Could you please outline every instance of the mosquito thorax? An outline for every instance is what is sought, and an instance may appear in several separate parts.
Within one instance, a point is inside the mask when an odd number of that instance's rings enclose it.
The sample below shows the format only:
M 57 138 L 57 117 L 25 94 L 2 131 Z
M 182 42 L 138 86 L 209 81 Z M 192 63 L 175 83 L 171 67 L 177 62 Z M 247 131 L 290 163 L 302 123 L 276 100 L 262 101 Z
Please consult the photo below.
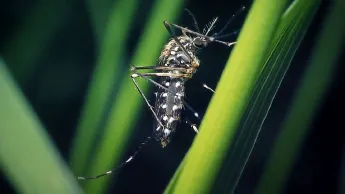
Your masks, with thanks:
M 187 54 L 185 53 L 176 42 L 174 39 L 171 39 L 164 47 L 162 51 L 159 59 L 160 61 L 160 65 L 164 66 L 175 67 L 189 68 L 192 67 L 198 67 L 199 61 L 197 57 L 196 58 L 196 53 L 198 49 L 194 44 L 192 39 L 190 37 L 186 36 L 179 36 L 178 38 L 179 42 L 183 45 L 184 49 L 189 53 Z

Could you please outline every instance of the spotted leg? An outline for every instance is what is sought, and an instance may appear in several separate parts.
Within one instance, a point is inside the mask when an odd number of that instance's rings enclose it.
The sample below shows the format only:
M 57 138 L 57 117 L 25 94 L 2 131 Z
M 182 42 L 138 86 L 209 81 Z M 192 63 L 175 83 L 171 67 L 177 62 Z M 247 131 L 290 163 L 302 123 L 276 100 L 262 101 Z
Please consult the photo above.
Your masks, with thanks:
M 136 88 L 145 101 L 148 106 L 153 114 L 155 118 L 161 127 L 164 127 L 160 120 L 159 119 L 157 115 L 153 109 L 153 108 L 152 104 L 151 106 L 144 94 L 141 90 L 139 86 L 135 80 L 136 77 L 138 77 L 138 74 L 132 74 L 131 76 L 131 80 L 132 80 Z
M 208 86 L 207 86 L 204 82 L 203 87 L 212 92 L 215 93 L 215 90 Z
M 151 141 L 152 137 L 150 136 L 148 137 L 146 137 L 145 141 L 141 143 L 137 149 L 127 160 L 123 162 L 115 168 L 111 170 L 105 172 L 101 174 L 94 176 L 87 177 L 83 176 L 79 176 L 78 179 L 81 180 L 88 180 L 97 179 L 104 176 L 109 175 L 121 168 L 125 166 L 127 164 L 134 160 L 137 155 L 139 154 L 141 149 Z
M 149 73 L 141 73 L 137 71 L 137 69 L 138 67 L 134 67 L 130 70 L 134 73 L 132 75 L 141 77 L 149 81 L 156 86 L 165 90 L 170 93 L 174 93 L 171 91 L 166 87 L 157 82 L 150 78 L 150 76 L 162 76 L 161 74 Z M 202 120 L 201 119 L 198 113 L 184 100 L 184 104 L 193 114 L 198 120 Z M 167 76 L 178 77 L 179 74 L 168 74 Z M 178 69 L 180 68 L 173 68 L 169 70 L 173 70 Z M 183 76 L 179 76 L 181 77 L 186 76 L 184 73 Z M 163 67 L 164 69 L 167 67 Z M 140 69 L 141 67 L 141 66 L 139 67 Z M 155 67 L 154 65 L 153 67 Z M 165 76 L 167 75 L 163 75 Z
M 156 86 L 162 88 L 170 93 L 174 93 L 164 86 L 162 85 L 150 78 L 150 76 L 154 76 L 163 77 L 167 76 L 172 77 L 185 77 L 189 75 L 187 74 L 180 74 L 162 73 L 142 73 L 138 72 L 136 68 L 132 68 L 131 70 L 133 73 L 131 76 L 134 83 L 136 87 L 146 102 L 150 107 L 151 111 L 156 119 L 156 120 L 160 122 L 157 115 L 153 109 L 151 105 L 149 105 L 148 101 L 141 90 L 140 89 L 134 78 L 139 77 L 141 77 L 149 81 L 155 85 Z M 192 111 L 195 117 L 196 117 L 200 120 L 199 114 L 187 103 L 184 100 L 184 105 L 191 111 Z M 197 134 L 198 132 L 198 131 L 196 127 L 194 126 L 192 128 Z
M 187 118 L 186 120 L 186 124 L 190 125 L 190 126 L 198 135 L 199 132 L 196 124 L 191 123 Z

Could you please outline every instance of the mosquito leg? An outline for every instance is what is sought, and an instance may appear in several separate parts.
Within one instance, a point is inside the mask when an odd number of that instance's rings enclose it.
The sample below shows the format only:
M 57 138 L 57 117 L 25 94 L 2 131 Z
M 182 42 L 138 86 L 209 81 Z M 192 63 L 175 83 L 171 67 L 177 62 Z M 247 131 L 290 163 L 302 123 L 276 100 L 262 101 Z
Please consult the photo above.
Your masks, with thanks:
M 82 176 L 78 177 L 79 180 L 87 180 L 96 179 L 110 174 L 123 167 L 127 164 L 134 160 L 136 156 L 145 145 L 147 145 L 152 138 L 151 136 L 147 137 L 146 137 L 145 141 L 141 143 L 135 152 L 124 162 L 123 162 L 115 168 L 111 170 L 95 176 L 86 177 Z
M 180 72 L 186 73 L 189 71 L 185 69 L 187 68 L 179 67 L 175 67 L 159 66 L 135 66 L 133 67 L 132 67 L 130 71 L 135 72 L 138 70 L 172 70 L 170 71 L 176 70 Z
M 202 37 L 206 39 L 211 42 L 215 42 L 223 44 L 230 47 L 231 46 L 237 43 L 235 42 L 226 42 L 218 40 L 213 37 L 207 36 L 203 34 L 196 32 L 193 31 L 183 27 L 176 24 L 169 24 L 165 19 L 164 24 L 166 27 L 169 26 L 169 29 L 167 28 L 169 32 L 172 31 L 170 27 L 171 26 L 172 26 L 185 32 L 192 34 L 196 36 Z
M 156 86 L 163 89 L 172 94 L 173 94 L 173 92 L 169 90 L 169 89 L 162 85 L 150 78 L 148 77 L 150 76 L 154 76 L 151 74 L 148 75 L 144 73 L 143 74 L 138 72 L 135 70 L 132 71 L 135 73 L 131 75 L 134 76 L 138 76 L 143 78 L 149 81 L 155 85 Z M 201 120 L 199 114 L 184 100 L 183 99 L 184 104 L 193 114 L 197 119 Z M 178 74 L 171 74 L 175 76 L 178 75 L 180 74 Z M 155 75 L 158 76 L 160 75 Z
M 162 85 L 150 78 L 148 78 L 152 76 L 165 77 L 172 77 L 181 78 L 185 78 L 190 76 L 190 74 L 185 74 L 161 73 L 141 73 L 134 69 L 132 69 L 133 75 L 132 73 L 131 77 L 138 77 L 138 76 L 143 78 L 149 81 L 155 85 L 159 87 L 168 91 L 173 94 L 173 92 L 169 91 L 169 89 Z
M 234 14 L 233 14 L 229 20 L 228 20 L 226 24 L 218 33 L 219 35 L 222 34 L 229 25 L 230 24 L 231 24 L 234 19 L 241 13 L 246 9 L 246 7 L 242 5 L 240 9 Z
M 151 136 L 150 136 L 146 138 L 146 139 L 139 147 L 134 153 L 133 155 L 129 157 L 126 161 L 120 164 L 120 165 L 113 169 L 109 171 L 103 173 L 99 175 L 88 177 L 78 177 L 78 179 L 83 180 L 85 180 L 96 179 L 106 175 L 108 175 L 132 161 L 142 148 L 145 145 L 151 140 Z M 160 120 L 159 120 L 157 115 L 150 104 L 145 96 L 141 90 L 135 79 L 138 76 L 134 76 L 137 74 L 133 74 L 132 76 L 131 74 L 131 79 L 139 92 L 144 99 L 154 116 L 158 123 L 163 127 L 163 125 Z
M 215 93 L 215 90 L 208 86 L 207 86 L 204 82 L 203 87 L 212 92 Z
M 194 25 L 198 33 L 199 32 L 200 34 L 200 29 L 198 25 L 197 21 L 193 14 L 189 9 L 185 8 L 185 9 L 189 14 L 192 18 L 193 19 Z
M 198 135 L 199 132 L 197 127 L 196 124 L 191 123 L 190 121 L 186 119 L 186 124 L 190 125 L 190 126 Z
M 139 86 L 135 80 L 136 77 L 138 76 L 135 76 L 139 74 L 132 74 L 131 76 L 131 80 L 132 80 L 136 88 L 144 99 L 146 103 L 150 109 L 154 116 L 157 121 L 162 128 L 164 128 L 163 124 L 161 122 L 158 117 L 153 108 L 153 106 L 151 106 L 144 94 L 141 90 Z
M 186 109 L 189 109 L 198 120 L 201 121 L 201 119 L 198 113 L 198 112 L 195 111 L 188 103 L 184 101 L 184 105 L 188 108 Z
M 181 74 L 165 73 L 141 73 L 141 75 L 148 76 L 152 76 L 165 77 L 169 77 L 184 78 L 190 78 L 191 75 L 187 73 L 185 74 Z M 132 75 L 136 76 L 134 75 L 136 74 L 140 75 L 137 73 L 135 73 L 133 74 Z

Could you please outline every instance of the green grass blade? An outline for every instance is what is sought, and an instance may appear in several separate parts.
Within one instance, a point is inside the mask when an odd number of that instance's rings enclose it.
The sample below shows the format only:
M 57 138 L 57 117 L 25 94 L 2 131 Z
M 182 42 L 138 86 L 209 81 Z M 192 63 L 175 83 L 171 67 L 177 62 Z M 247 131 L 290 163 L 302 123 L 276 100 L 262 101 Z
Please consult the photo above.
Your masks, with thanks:
M 140 116 L 140 110 L 143 106 L 144 102 L 142 98 L 135 88 L 128 74 L 123 77 L 122 84 L 116 96 L 116 100 L 113 104 L 102 138 L 97 147 L 93 161 L 89 169 L 88 175 L 93 175 L 98 174 L 113 168 L 121 161 L 123 153 L 126 147 L 129 138 L 134 128 L 136 119 Z M 130 63 L 130 65 L 156 65 L 158 56 L 164 43 L 168 37 L 168 33 L 163 24 L 163 20 L 174 21 L 178 16 L 183 4 L 182 0 L 175 1 L 165 0 L 158 0 L 154 6 L 151 14 L 133 58 Z M 105 177 L 99 180 L 87 182 L 86 189 L 87 193 L 105 193 L 110 177 Z M 148 83 L 145 82 L 140 85 L 145 94 L 148 90 Z M 150 128 L 148 129 L 140 129 L 143 130 L 153 130 Z
M 238 129 L 238 133 L 236 135 L 236 139 L 228 156 L 226 164 L 222 168 L 222 173 L 218 178 L 217 189 L 233 191 L 237 184 L 252 151 L 254 147 L 256 140 L 276 94 L 294 56 L 315 13 L 319 5 L 319 1 L 310 2 L 297 0 L 288 9 L 283 16 L 278 27 L 270 47 L 267 59 L 258 79 L 249 104 L 245 114 Z
M 190 150 L 185 158 L 186 162 L 174 188 L 172 193 L 210 193 L 226 156 L 227 150 L 231 143 L 237 128 L 248 104 L 253 89 L 258 76 L 263 66 L 267 50 L 282 14 L 286 7 L 288 1 L 277 1 L 263 0 L 261 1 L 255 1 L 249 13 L 238 41 L 223 73 L 214 96 L 207 111 L 200 128 L 200 132 L 196 138 Z
M 74 173 L 80 175 L 85 173 L 87 162 L 89 161 L 90 151 L 93 145 L 99 129 L 100 123 L 103 116 L 107 100 L 113 90 L 115 78 L 121 76 L 120 65 L 120 59 L 124 54 L 124 50 L 133 15 L 138 5 L 138 1 L 134 0 L 118 0 L 113 6 L 109 14 L 108 24 L 105 30 L 105 33 L 101 45 L 99 57 L 95 68 L 92 80 L 90 84 L 88 93 L 80 120 L 71 154 L 71 165 Z
M 175 188 L 176 188 L 177 181 L 179 178 L 184 167 L 186 163 L 186 159 L 184 159 L 175 172 L 173 177 L 166 188 L 164 193 L 173 193 Z
M 296 93 L 290 110 L 282 126 L 281 132 L 278 137 L 272 151 L 265 170 L 256 193 L 281 193 L 287 180 L 290 171 L 298 154 L 299 148 L 307 132 L 310 123 L 314 115 L 317 111 L 322 101 L 323 94 L 330 83 L 332 76 L 332 72 L 336 64 L 336 60 L 340 57 L 340 52 L 344 42 L 345 27 L 344 22 L 340 19 L 345 17 L 344 12 L 345 4 L 341 1 L 335 1 L 331 8 L 327 19 L 322 28 L 319 39 L 314 51 L 309 65 L 299 88 Z
M 97 44 L 95 45 L 99 46 L 102 42 L 105 30 L 108 22 L 109 16 L 110 11 L 112 10 L 113 0 L 88 0 L 86 1 L 87 9 L 90 15 L 91 26 L 95 36 L 94 35 Z M 109 23 L 110 26 L 119 24 L 117 23 Z M 114 13 L 118 12 L 117 10 L 112 12 L 114 12 Z M 129 11 L 128 10 L 127 14 L 131 12 Z M 127 18 L 130 19 L 131 17 Z
M 5 66 L 2 60 L 0 60 L 0 112 L 0 167 L 14 187 L 18 193 L 37 194 L 73 194 L 82 193 L 76 181 L 55 149 L 50 140 L 32 109 L 26 102 L 25 98 L 16 85 Z

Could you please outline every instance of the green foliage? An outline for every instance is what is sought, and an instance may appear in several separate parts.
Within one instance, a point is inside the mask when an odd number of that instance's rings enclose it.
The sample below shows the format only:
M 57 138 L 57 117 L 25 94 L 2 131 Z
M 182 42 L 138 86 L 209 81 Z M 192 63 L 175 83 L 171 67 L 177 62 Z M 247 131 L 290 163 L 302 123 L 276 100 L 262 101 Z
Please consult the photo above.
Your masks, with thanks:
M 309 128 L 310 123 L 318 109 L 323 99 L 325 93 L 330 83 L 337 59 L 340 57 L 341 48 L 345 40 L 345 25 L 341 18 L 345 18 L 344 13 L 345 4 L 341 1 L 336 1 L 330 7 L 328 16 L 322 27 L 318 40 L 319 40 L 313 52 L 312 56 L 300 85 L 295 95 L 290 109 L 282 125 L 280 134 L 275 141 L 275 143 L 258 187 L 257 193 L 281 193 L 288 178 L 290 170 L 292 169 L 294 162 L 298 156 L 299 150 L 302 143 Z M 304 10 L 314 10 L 316 5 L 308 5 Z
M 225 70 L 223 74 L 224 80 L 223 92 L 220 82 L 207 114 L 203 121 L 201 129 L 206 131 L 206 136 L 200 136 L 204 133 L 201 132 L 190 151 L 172 180 L 165 193 L 193 191 L 203 192 L 210 191 L 213 187 L 214 192 L 228 191 L 229 193 L 233 192 L 237 184 L 252 150 L 275 95 L 297 49 L 311 21 L 318 6 L 318 1 L 311 2 L 301 1 L 297 0 L 290 6 L 280 20 L 278 26 L 273 25 L 275 33 L 272 37 L 272 40 L 268 39 L 268 49 L 264 52 L 258 53 L 254 56 L 249 55 L 256 50 L 254 49 L 248 52 L 249 44 L 246 45 L 247 50 L 244 49 L 239 52 L 238 47 L 242 46 L 241 38 L 246 37 L 246 25 L 242 31 L 237 45 L 228 62 L 229 70 L 232 66 L 232 75 Z M 258 47 L 255 49 L 264 49 L 262 44 L 256 44 L 254 39 L 250 33 L 256 30 L 248 28 L 247 40 L 253 42 L 251 47 Z M 217 178 L 217 183 L 210 178 L 213 172 Z M 260 40 L 265 36 L 259 34 L 254 37 Z M 247 25 L 252 24 L 249 15 L 246 22 Z M 251 15 L 254 9 L 259 9 L 255 3 L 250 13 Z M 244 62 L 240 61 L 248 57 L 253 60 Z M 236 130 L 236 138 L 233 143 L 231 140 Z M 224 88 L 231 88 L 228 83 L 233 83 L 234 85 L 232 90 Z M 264 13 L 268 11 L 265 7 L 260 7 Z M 256 24 L 259 29 L 261 25 L 256 21 L 252 20 Z M 226 155 L 226 159 L 218 159 L 222 155 Z M 194 184 L 186 180 L 196 180 Z M 247 96 L 240 96 L 247 92 Z M 217 94 L 221 95 L 217 101 Z M 258 16 L 265 21 L 269 20 Z M 196 158 L 203 158 L 201 161 Z M 255 67 L 257 72 L 253 72 Z M 262 62 L 258 59 L 263 58 Z M 220 167 L 223 171 L 219 172 Z M 247 73 L 241 74 L 242 71 Z M 222 160 L 226 160 L 222 164 Z M 198 179 L 195 177 L 203 177 Z
M 75 179 L 70 172 L 62 159 L 55 149 L 50 140 L 32 109 L 27 103 L 24 97 L 10 75 L 2 60 L 0 62 L 0 114 L 0 166 L 11 182 L 18 193 L 35 194 L 45 194 L 49 193 L 54 194 L 75 194 L 82 193 L 81 189 L 79 188 Z
M 121 0 L 114 3 L 113 8 L 110 12 L 102 42 L 100 46 L 99 55 L 90 85 L 84 106 L 74 143 L 71 153 L 71 165 L 75 174 L 81 175 L 85 173 L 86 165 L 89 160 L 91 148 L 94 146 L 94 142 L 99 130 L 100 123 L 104 114 L 105 108 L 107 104 L 107 100 L 113 90 L 114 80 L 121 75 L 120 67 L 121 67 L 120 59 L 124 54 L 124 50 L 130 25 L 137 6 L 138 2 L 134 0 Z
M 305 1 L 295 1 L 287 10 L 281 18 L 279 25 L 267 52 L 267 58 L 258 78 L 245 114 L 241 122 L 235 142 L 228 156 L 227 161 L 223 168 L 224 173 L 221 174 L 219 179 L 223 180 L 225 183 L 217 183 L 216 188 L 225 190 L 223 184 L 227 184 L 227 190 L 234 190 L 236 186 L 253 149 L 256 140 L 260 132 L 271 105 L 283 79 L 300 44 L 318 7 L 318 2 L 309 3 Z

